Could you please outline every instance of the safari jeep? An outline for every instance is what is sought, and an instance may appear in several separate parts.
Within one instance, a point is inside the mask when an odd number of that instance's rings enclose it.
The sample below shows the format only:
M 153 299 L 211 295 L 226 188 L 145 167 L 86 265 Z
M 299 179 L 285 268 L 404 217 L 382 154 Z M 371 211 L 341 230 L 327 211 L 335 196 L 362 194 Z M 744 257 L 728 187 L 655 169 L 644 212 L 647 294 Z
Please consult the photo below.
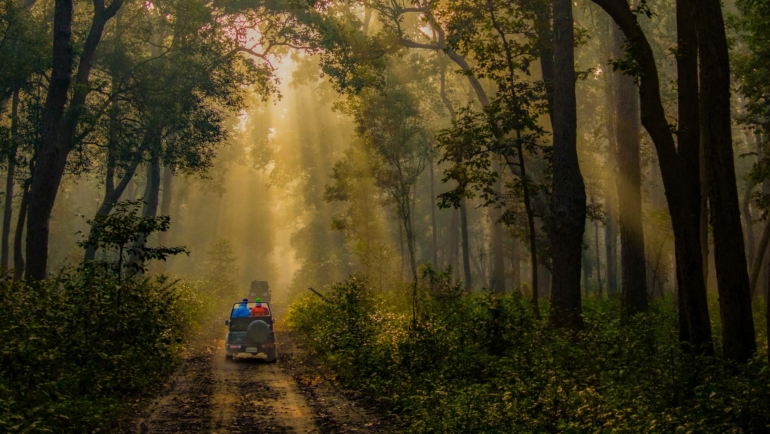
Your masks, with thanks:
M 226 359 L 231 360 L 239 354 L 248 354 L 252 355 L 265 354 L 267 362 L 275 362 L 277 357 L 275 339 L 273 328 L 274 319 L 272 310 L 268 303 L 264 302 L 259 303 L 265 309 L 257 309 L 257 313 L 251 309 L 259 304 L 255 302 L 246 302 L 246 307 L 254 314 L 247 317 L 238 317 L 236 311 L 244 302 L 234 303 L 229 320 L 224 321 L 228 328 L 228 332 L 225 343 Z

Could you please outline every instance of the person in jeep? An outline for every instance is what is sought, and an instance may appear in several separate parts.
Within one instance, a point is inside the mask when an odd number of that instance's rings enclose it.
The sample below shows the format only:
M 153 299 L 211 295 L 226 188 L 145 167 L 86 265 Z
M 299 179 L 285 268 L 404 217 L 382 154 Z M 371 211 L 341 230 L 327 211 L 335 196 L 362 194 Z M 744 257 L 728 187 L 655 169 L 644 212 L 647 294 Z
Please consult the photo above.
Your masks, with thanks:
M 241 302 L 239 307 L 235 309 L 232 313 L 232 318 L 250 317 L 250 311 L 247 306 L 248 302 L 248 299 L 243 299 L 243 301 Z
M 260 298 L 257 298 L 255 306 L 251 308 L 250 312 L 250 316 L 252 317 L 261 316 L 265 316 L 269 315 L 269 309 L 262 305 L 261 300 Z

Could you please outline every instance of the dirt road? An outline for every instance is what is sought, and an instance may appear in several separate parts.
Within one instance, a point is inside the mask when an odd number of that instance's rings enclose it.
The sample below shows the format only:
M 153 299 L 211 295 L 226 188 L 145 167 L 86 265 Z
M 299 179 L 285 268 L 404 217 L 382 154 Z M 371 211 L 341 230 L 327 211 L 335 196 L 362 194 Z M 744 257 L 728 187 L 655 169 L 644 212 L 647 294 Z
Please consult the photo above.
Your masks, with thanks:
M 298 433 L 391 432 L 396 431 L 373 413 L 358 405 L 332 381 L 324 377 L 308 359 L 289 334 L 278 333 L 279 358 L 277 363 L 267 363 L 261 358 L 241 359 L 226 362 L 222 340 L 204 339 L 180 367 L 159 396 L 134 420 L 121 433 Z

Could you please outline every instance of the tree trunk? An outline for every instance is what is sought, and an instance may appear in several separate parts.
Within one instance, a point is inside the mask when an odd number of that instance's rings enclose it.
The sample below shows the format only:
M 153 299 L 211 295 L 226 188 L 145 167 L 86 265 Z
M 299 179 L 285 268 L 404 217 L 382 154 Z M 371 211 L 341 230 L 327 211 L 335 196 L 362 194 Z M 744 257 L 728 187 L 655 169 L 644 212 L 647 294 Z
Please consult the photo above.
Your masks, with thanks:
M 592 0 L 607 12 L 623 31 L 626 37 L 635 48 L 632 54 L 641 73 L 639 80 L 640 108 L 643 125 L 651 137 L 657 152 L 674 234 L 680 291 L 687 309 L 688 335 L 697 352 L 709 354 L 713 353 L 710 324 L 701 256 L 701 247 L 697 229 L 690 211 L 691 206 L 688 182 L 696 174 L 685 172 L 687 167 L 680 159 L 660 97 L 660 86 L 657 68 L 651 47 L 634 14 L 625 0 Z
M 697 38 L 692 10 L 689 0 L 676 0 L 677 14 L 677 76 L 679 129 L 677 134 L 679 155 L 681 156 L 682 165 L 687 173 L 686 178 L 689 201 L 688 207 L 693 226 L 702 228 L 701 218 L 703 202 L 702 198 L 701 165 L 702 158 L 701 151 L 698 77 Z M 689 339 L 689 320 L 687 319 L 686 292 L 682 292 L 678 297 L 680 321 L 680 339 Z M 707 262 L 702 261 L 703 278 L 705 283 Z M 701 248 L 704 248 L 703 239 L 699 234 Z M 678 279 L 682 276 L 677 275 Z
M 616 262 L 617 249 L 616 232 L 614 218 L 611 214 L 608 213 L 605 218 L 605 278 L 608 298 L 610 298 L 617 293 L 617 285 Z M 597 297 L 601 299 L 603 296 L 602 288 L 600 288 Z
M 547 2 L 533 2 L 533 6 L 535 10 L 535 28 L 539 42 L 538 50 L 540 57 L 540 62 L 542 77 L 545 86 L 547 102 L 552 126 L 553 126 L 553 96 L 554 64 L 553 37 L 551 19 L 551 11 Z
M 621 73 L 609 70 L 606 75 L 606 123 L 608 147 L 607 156 L 609 169 L 606 177 L 605 188 L 605 247 L 607 294 L 608 298 L 616 297 L 618 291 L 618 285 L 616 268 L 617 262 L 617 234 L 616 213 L 618 200 L 617 195 L 617 150 L 616 115 L 615 111 L 616 103 L 615 75 Z M 604 49 L 608 58 L 613 57 L 612 46 L 614 42 L 613 30 L 616 26 L 612 23 L 607 38 L 610 42 L 610 46 Z M 602 298 L 601 288 L 598 297 Z
M 459 248 L 458 232 L 459 230 L 459 209 L 451 209 L 452 215 L 450 222 L 450 225 L 448 238 L 449 246 L 449 263 L 452 268 L 452 279 L 454 283 L 460 280 L 459 255 L 460 255 Z
M 13 93 L 11 117 L 11 145 L 8 160 L 5 195 L 2 232 L 2 244 L 0 256 L 0 268 L 3 270 L 8 270 L 10 258 L 9 246 L 11 223 L 12 217 L 13 193 L 15 181 L 15 173 L 18 143 L 17 131 L 18 127 L 18 117 L 19 91 L 15 90 Z
M 753 218 L 750 205 L 753 188 L 753 184 L 751 182 L 747 181 L 743 196 L 741 203 L 741 212 L 743 220 L 746 242 L 746 250 L 748 257 L 748 264 L 753 264 L 756 245 L 753 224 Z M 753 292 L 753 286 L 750 286 L 750 290 Z
M 596 275 L 598 287 L 598 294 L 601 294 L 603 290 L 603 284 L 601 272 L 601 262 L 599 233 L 599 229 L 598 220 L 594 220 L 595 240 L 595 246 L 597 263 L 596 266 Z M 588 294 L 587 287 L 586 289 L 586 297 Z
M 505 291 L 505 265 L 503 231 L 503 227 L 500 218 L 502 214 L 501 210 L 495 206 L 490 209 L 491 222 L 490 225 L 492 254 L 491 261 L 490 291 L 498 294 Z M 496 193 L 500 194 L 502 190 L 502 184 L 499 178 L 494 187 Z M 498 163 L 494 163 L 492 168 L 502 175 L 502 168 Z
M 552 249 L 552 307 L 550 321 L 555 327 L 579 330 L 583 328 L 580 280 L 582 244 L 585 227 L 586 207 L 586 196 L 584 183 L 579 165 L 576 147 L 576 107 L 574 59 L 574 33 L 571 0 L 553 0 L 554 41 L 554 109 L 553 118 L 554 134 L 552 156 L 553 169 L 552 198 L 552 225 L 549 229 Z
M 516 145 L 518 160 L 518 167 L 520 179 L 522 183 L 523 198 L 527 220 L 527 232 L 529 240 L 530 258 L 532 265 L 532 277 L 531 281 L 532 287 L 532 295 L 531 302 L 534 313 L 537 318 L 540 318 L 539 303 L 539 295 L 540 289 L 537 269 L 538 263 L 536 236 L 536 229 L 534 213 L 532 206 L 531 194 L 529 186 L 529 180 L 524 155 L 524 149 L 520 139 L 520 132 L 517 130 L 517 138 Z M 514 165 L 509 161 L 508 163 L 512 170 Z
M 64 116 L 72 77 L 73 55 L 72 38 L 73 0 L 56 0 L 54 11 L 54 20 L 53 61 L 47 96 L 42 110 L 41 133 L 41 147 L 37 155 L 37 162 L 30 192 L 26 251 L 27 261 L 26 279 L 33 282 L 47 277 L 49 227 L 50 217 L 67 161 L 68 155 L 72 148 L 77 125 L 90 88 L 89 83 L 90 74 L 94 61 L 96 49 L 101 39 L 105 23 L 121 8 L 122 0 L 114 0 L 109 7 L 105 9 L 103 0 L 95 0 L 94 4 L 95 8 L 91 28 L 82 48 L 75 80 L 76 84 L 68 110 L 68 115 Z
M 169 166 L 165 166 L 163 171 L 162 190 L 162 197 L 160 213 L 161 216 L 170 216 L 171 208 L 173 197 L 173 183 L 174 177 L 173 168 Z M 168 232 L 160 232 L 158 235 L 158 246 L 168 246 Z
M 160 164 L 158 150 L 156 149 L 151 152 L 151 160 L 146 173 L 147 179 L 143 198 L 144 204 L 142 212 L 142 217 L 156 217 L 158 212 L 160 183 Z M 143 248 L 146 244 L 148 234 L 143 234 L 134 244 L 134 248 Z M 137 263 L 139 259 L 138 255 L 132 254 L 128 261 L 132 263 Z
M 756 350 L 756 345 L 744 243 L 741 224 L 732 145 L 730 102 L 730 77 L 728 48 L 720 0 L 705 0 L 698 3 L 696 11 L 700 62 L 701 106 L 707 134 L 703 137 L 708 183 L 711 222 L 713 231 L 716 272 L 718 285 L 722 328 L 723 355 L 728 359 L 744 363 Z
M 461 233 L 463 257 L 462 257 L 464 277 L 464 290 L 469 293 L 472 289 L 472 280 L 471 275 L 470 254 L 467 213 L 466 204 L 466 200 L 462 198 L 460 204 Z
M 622 316 L 626 319 L 634 314 L 648 310 L 645 250 L 642 217 L 641 173 L 640 162 L 640 121 L 637 90 L 632 77 L 622 74 L 614 74 L 615 88 L 615 108 L 617 155 L 617 169 L 616 178 L 618 194 L 618 222 L 621 244 L 621 296 Z M 620 60 L 625 54 L 623 48 L 624 36 L 617 26 L 613 24 L 613 57 Z
M 24 184 L 22 194 L 22 199 L 20 204 L 18 217 L 14 235 L 14 280 L 19 280 L 23 277 L 25 270 L 25 262 L 23 254 L 23 239 L 24 228 L 26 220 L 26 216 L 29 205 L 29 189 L 32 181 L 28 179 Z
M 147 179 L 143 198 L 144 204 L 142 215 L 144 217 L 156 217 L 158 211 L 161 175 L 160 164 L 158 152 L 154 151 L 151 156 L 151 160 L 146 175 Z
M 511 252 L 512 286 L 512 291 L 520 291 L 521 287 L 521 264 L 520 251 L 519 240 L 514 236 L 512 236 Z
M 434 162 L 432 156 L 429 161 L 430 179 L 430 195 L 431 217 L 432 239 L 432 265 L 434 270 L 438 270 L 438 252 L 437 254 L 438 246 L 437 235 L 436 214 L 434 178 Z
M 756 293 L 757 282 L 760 272 L 763 268 L 762 265 L 768 255 L 766 255 L 768 244 L 770 241 L 770 218 L 765 221 L 765 222 L 755 254 L 749 274 L 749 285 L 751 293 L 751 298 L 753 299 Z

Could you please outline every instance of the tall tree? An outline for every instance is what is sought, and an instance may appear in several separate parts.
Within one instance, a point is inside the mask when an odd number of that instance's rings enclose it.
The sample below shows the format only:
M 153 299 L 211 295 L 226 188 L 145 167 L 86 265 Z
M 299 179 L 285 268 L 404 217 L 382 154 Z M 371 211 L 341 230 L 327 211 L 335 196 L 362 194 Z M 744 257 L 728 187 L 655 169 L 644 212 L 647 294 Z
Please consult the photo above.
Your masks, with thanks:
M 711 218 L 714 240 L 716 272 L 718 285 L 722 328 L 723 353 L 726 358 L 740 362 L 746 361 L 756 350 L 755 332 L 753 323 L 748 275 L 737 188 L 732 143 L 730 92 L 731 80 L 728 46 L 720 0 L 705 0 L 694 3 L 700 63 L 699 76 L 700 81 L 701 117 L 705 133 L 702 139 L 705 155 Z
M 622 278 L 621 299 L 623 316 L 627 317 L 638 312 L 644 312 L 648 310 L 645 247 L 642 219 L 642 196 L 640 152 L 640 119 L 638 103 L 638 92 L 633 78 L 623 74 L 613 74 L 615 84 L 614 99 L 615 105 L 614 114 L 616 139 L 617 167 L 616 178 L 618 205 L 618 222 L 621 244 L 621 274 Z M 624 37 L 617 25 L 612 25 L 613 47 L 613 56 L 618 59 L 624 56 Z
M 698 352 L 713 353 L 713 348 L 701 253 L 699 225 L 695 225 L 690 210 L 689 180 L 700 175 L 686 171 L 691 164 L 682 161 L 681 148 L 678 152 L 662 103 L 657 66 L 648 40 L 637 20 L 637 16 L 625 0 L 592 0 L 608 13 L 623 32 L 631 49 L 626 52 L 632 57 L 619 66 L 624 67 L 638 78 L 639 86 L 641 121 L 651 138 L 657 153 L 674 233 L 678 283 L 678 287 L 686 307 L 689 340 Z
M 575 89 L 576 77 L 574 66 L 574 26 L 571 0 L 553 0 L 554 41 L 554 90 L 553 133 L 554 137 L 552 154 L 553 172 L 551 207 L 551 219 L 549 231 L 552 254 L 552 307 L 550 321 L 557 328 L 582 329 L 583 325 L 580 281 L 582 245 L 586 215 L 586 196 L 585 187 L 578 160 L 576 144 L 577 122 Z
M 70 151 L 74 142 L 76 129 L 88 95 L 91 91 L 90 76 L 96 53 L 105 25 L 121 8 L 123 0 L 115 0 L 107 7 L 104 0 L 93 0 L 93 14 L 91 26 L 78 60 L 78 65 L 72 97 L 68 105 L 69 95 L 72 79 L 72 67 L 75 55 L 72 43 L 73 0 L 56 0 L 54 10 L 53 61 L 49 85 L 42 115 L 42 143 L 30 191 L 30 200 L 26 241 L 27 277 L 31 282 L 46 278 L 48 261 L 49 221 Z
M 700 227 L 702 202 L 701 198 L 700 137 L 700 116 L 699 112 L 700 100 L 698 86 L 698 76 L 697 39 L 692 5 L 689 0 L 677 0 L 676 4 L 677 34 L 677 72 L 678 104 L 678 127 L 677 136 L 679 153 L 682 157 L 682 164 L 687 174 L 686 178 L 689 201 L 689 212 L 694 226 Z M 680 340 L 689 342 L 689 327 L 687 318 L 686 291 L 679 291 L 678 298 L 680 322 Z

